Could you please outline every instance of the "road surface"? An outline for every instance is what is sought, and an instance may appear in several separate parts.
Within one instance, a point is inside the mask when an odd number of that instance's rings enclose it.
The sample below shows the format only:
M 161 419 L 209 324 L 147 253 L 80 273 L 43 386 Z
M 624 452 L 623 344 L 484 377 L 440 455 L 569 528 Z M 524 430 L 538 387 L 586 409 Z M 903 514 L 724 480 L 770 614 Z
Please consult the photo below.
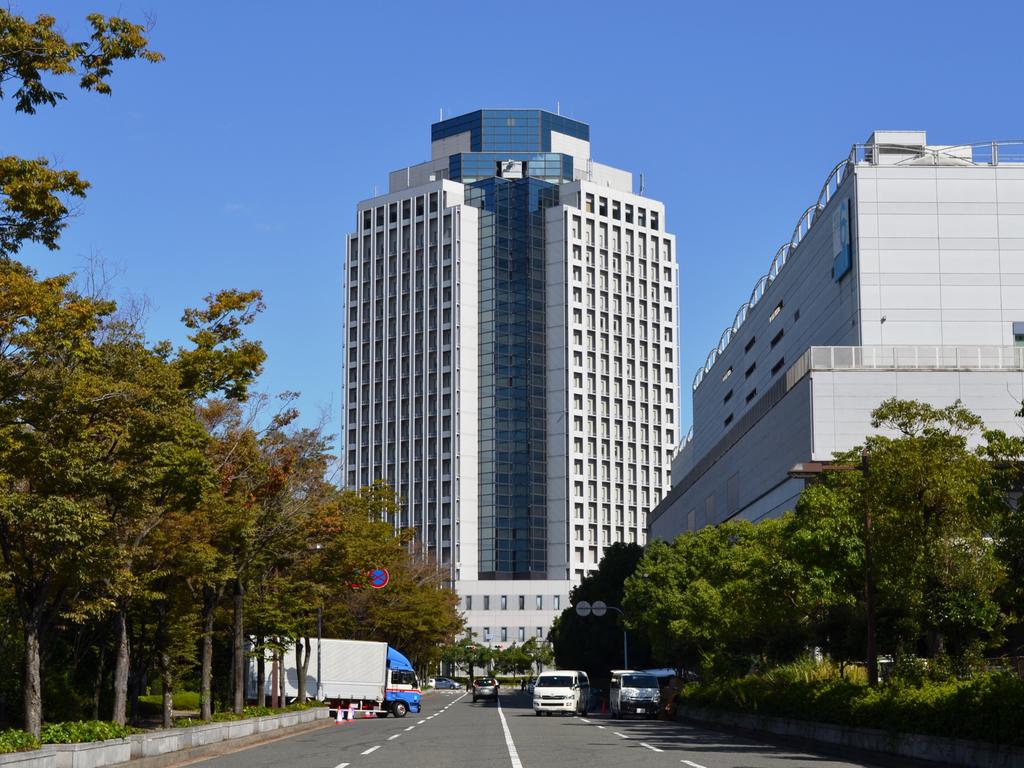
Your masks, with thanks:
M 529 695 L 516 691 L 501 695 L 500 702 L 486 701 L 475 703 L 462 691 L 437 691 L 423 695 L 423 712 L 400 719 L 358 720 L 352 724 L 334 725 L 197 763 L 202 768 L 601 768 L 620 765 L 632 768 L 878 768 L 878 764 L 854 758 L 843 759 L 760 742 L 678 723 L 637 720 L 610 720 L 605 714 L 584 717 L 534 716 Z

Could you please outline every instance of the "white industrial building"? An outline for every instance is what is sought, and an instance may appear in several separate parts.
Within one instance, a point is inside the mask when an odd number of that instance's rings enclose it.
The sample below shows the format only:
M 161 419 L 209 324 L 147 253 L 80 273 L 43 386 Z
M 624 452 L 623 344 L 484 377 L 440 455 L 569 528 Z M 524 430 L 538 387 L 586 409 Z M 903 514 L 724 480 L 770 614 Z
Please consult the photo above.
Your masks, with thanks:
M 632 175 L 591 160 L 588 125 L 540 110 L 481 110 L 433 124 L 431 160 L 391 173 L 389 193 L 359 203 L 346 261 L 343 457 L 345 480 L 351 488 L 386 479 L 403 501 L 396 527 L 413 527 L 427 552 L 449 568 L 470 628 L 479 639 L 499 646 L 546 634 L 554 617 L 567 606 L 569 589 L 597 566 L 605 548 L 615 542 L 645 542 L 646 514 L 669 489 L 670 459 L 678 440 L 677 326 L 675 240 L 667 231 L 664 204 L 634 193 Z
M 793 508 L 804 483 L 786 473 L 797 462 L 830 460 L 835 452 L 858 446 L 871 431 L 870 413 L 886 398 L 918 399 L 943 407 L 959 399 L 992 427 L 1019 435 L 1023 423 L 1017 416 L 1024 389 L 1024 142 L 999 142 L 959 146 L 929 146 L 924 131 L 878 131 L 831 172 L 816 202 L 802 214 L 794 231 L 718 341 L 693 380 L 693 429 L 672 462 L 672 492 L 649 514 L 649 535 L 662 539 L 732 519 L 760 520 Z

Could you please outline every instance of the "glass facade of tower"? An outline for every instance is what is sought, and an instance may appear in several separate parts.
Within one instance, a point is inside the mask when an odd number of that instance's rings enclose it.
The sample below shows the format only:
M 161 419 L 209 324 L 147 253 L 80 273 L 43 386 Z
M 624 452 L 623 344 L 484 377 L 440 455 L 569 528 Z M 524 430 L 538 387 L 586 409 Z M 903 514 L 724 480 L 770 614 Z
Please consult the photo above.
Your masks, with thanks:
M 480 436 L 479 567 L 481 578 L 547 578 L 547 543 L 545 421 L 545 378 L 544 209 L 558 203 L 557 185 L 533 178 L 507 179 L 492 176 L 468 186 L 466 202 L 481 210 L 479 229 L 480 287 Z
M 432 143 L 469 131 L 472 152 L 551 152 L 551 131 L 585 141 L 590 141 L 590 129 L 587 124 L 537 109 L 479 110 L 432 124 Z

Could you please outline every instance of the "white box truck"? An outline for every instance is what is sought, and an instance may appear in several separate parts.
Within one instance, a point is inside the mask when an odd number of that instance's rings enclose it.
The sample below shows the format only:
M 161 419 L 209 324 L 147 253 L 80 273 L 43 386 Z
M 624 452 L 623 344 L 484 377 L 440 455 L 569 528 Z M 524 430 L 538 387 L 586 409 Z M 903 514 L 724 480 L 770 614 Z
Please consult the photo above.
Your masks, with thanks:
M 409 711 L 420 712 L 421 692 L 415 672 L 407 658 L 395 649 L 382 642 L 335 639 L 322 639 L 320 647 L 322 680 L 317 679 L 318 641 L 314 637 L 310 642 L 311 651 L 306 680 L 307 697 L 323 699 L 333 708 L 347 709 L 350 705 L 364 714 L 372 712 L 379 716 L 393 715 L 401 718 Z M 298 675 L 293 651 L 285 652 L 285 699 L 295 699 L 298 694 Z M 251 658 L 248 667 L 248 690 L 250 699 L 255 699 L 257 680 L 255 659 Z M 271 696 L 274 680 L 269 653 L 266 665 L 265 694 Z

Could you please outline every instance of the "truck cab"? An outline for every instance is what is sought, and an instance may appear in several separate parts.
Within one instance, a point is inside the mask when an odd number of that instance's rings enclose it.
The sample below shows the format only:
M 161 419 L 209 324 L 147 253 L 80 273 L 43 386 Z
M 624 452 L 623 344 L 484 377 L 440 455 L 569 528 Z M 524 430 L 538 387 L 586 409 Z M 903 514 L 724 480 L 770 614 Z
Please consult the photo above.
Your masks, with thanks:
M 387 653 L 387 680 L 385 696 L 384 709 L 397 717 L 402 717 L 408 712 L 419 713 L 421 705 L 421 694 L 420 685 L 410 661 L 402 654 L 393 648 L 389 647 Z

